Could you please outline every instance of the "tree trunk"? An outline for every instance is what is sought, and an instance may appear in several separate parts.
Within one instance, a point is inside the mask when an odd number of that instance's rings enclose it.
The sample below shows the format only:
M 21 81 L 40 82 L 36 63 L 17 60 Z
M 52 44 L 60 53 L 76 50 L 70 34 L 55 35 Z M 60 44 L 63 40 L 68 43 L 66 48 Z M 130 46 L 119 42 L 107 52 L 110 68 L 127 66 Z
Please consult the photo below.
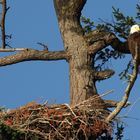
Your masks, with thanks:
M 78 0 L 76 3 L 75 0 L 68 1 L 70 0 L 66 0 L 62 2 L 61 0 L 55 0 L 54 2 L 57 15 L 60 29 L 64 44 L 65 51 L 67 51 L 68 52 L 70 56 L 69 61 L 70 83 L 70 96 L 71 104 L 73 105 L 78 103 L 88 98 L 93 95 L 97 94 L 95 84 L 93 73 L 92 68 L 91 70 L 92 62 L 92 56 L 89 54 L 88 49 L 88 44 L 84 38 L 84 36 L 82 28 L 80 24 L 80 19 L 81 11 L 79 11 L 79 9 L 83 10 L 82 9 L 86 1 L 87 0 Z
M 20 50 L 20 52 L 16 53 L 16 54 L 4 57 L 0 59 L 0 66 L 4 66 L 14 64 L 25 61 L 38 60 L 44 61 L 45 60 L 49 61 L 54 60 L 67 60 L 69 64 L 70 72 L 70 96 L 71 104 L 73 105 L 78 103 L 96 94 L 97 94 L 95 83 L 98 80 L 103 80 L 110 77 L 114 72 L 109 70 L 105 71 L 96 71 L 92 69 L 93 65 L 94 60 L 92 60 L 93 56 L 94 56 L 101 50 L 110 45 L 116 50 L 117 50 L 124 53 L 130 53 L 127 44 L 127 42 L 121 42 L 113 33 L 102 31 L 103 32 L 98 32 L 98 30 L 94 30 L 88 34 L 84 34 L 83 30 L 80 24 L 80 20 L 81 12 L 87 0 L 54 0 L 54 4 L 59 25 L 60 30 L 64 44 L 64 50 L 62 51 L 55 51 L 53 52 L 48 50 L 46 45 L 42 44 L 40 44 L 46 48 L 46 49 L 42 51 L 34 50 L 35 49 L 23 48 L 1 49 L 0 51 L 2 52 L 11 51 L 15 51 Z
M 69 63 L 70 63 L 70 94 L 71 104 L 75 104 L 84 100 L 95 94 L 96 94 L 96 90 L 95 85 L 93 80 L 93 76 L 91 72 L 92 72 L 90 67 L 88 66 L 91 66 L 91 57 L 87 54 L 89 53 L 84 52 L 80 48 L 73 52 L 74 55 L 75 53 L 75 56 L 73 55 Z M 81 47 L 80 43 L 79 46 L 80 47 Z

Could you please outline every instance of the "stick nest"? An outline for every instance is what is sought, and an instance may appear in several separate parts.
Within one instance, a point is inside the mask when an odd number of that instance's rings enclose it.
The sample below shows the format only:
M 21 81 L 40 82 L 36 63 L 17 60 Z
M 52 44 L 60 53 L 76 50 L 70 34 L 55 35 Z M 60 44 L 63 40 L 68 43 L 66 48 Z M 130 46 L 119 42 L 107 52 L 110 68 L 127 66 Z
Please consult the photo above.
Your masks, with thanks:
M 68 139 L 75 140 L 84 140 L 92 138 L 97 138 L 103 134 L 108 135 L 112 134 L 111 133 L 112 128 L 110 124 L 105 123 L 105 119 L 108 114 L 108 110 L 104 109 L 104 105 L 94 101 L 94 104 L 91 104 L 88 100 L 88 104 L 84 102 L 75 106 L 70 106 L 67 104 L 55 105 L 39 104 L 35 102 L 33 102 L 29 103 L 24 106 L 14 110 L 7 111 L 3 111 L 0 113 L 1 125 L 0 129 L 2 129 L 0 132 L 2 138 L 3 133 L 5 133 L 5 137 L 7 134 L 7 140 L 14 133 L 13 139 L 14 140 L 14 138 L 18 137 L 18 140 L 23 139 L 32 140 L 34 136 L 36 139 L 43 140 L 70 140 Z M 8 129 L 9 133 L 5 131 Z M 6 128 L 6 130 L 3 129 Z

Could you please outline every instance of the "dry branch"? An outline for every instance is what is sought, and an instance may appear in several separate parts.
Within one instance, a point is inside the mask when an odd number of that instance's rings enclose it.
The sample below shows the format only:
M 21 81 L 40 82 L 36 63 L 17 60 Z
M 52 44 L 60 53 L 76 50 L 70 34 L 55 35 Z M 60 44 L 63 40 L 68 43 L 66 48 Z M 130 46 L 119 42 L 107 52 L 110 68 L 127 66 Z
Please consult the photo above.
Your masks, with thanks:
M 104 100 L 105 106 L 107 106 L 109 108 L 113 108 L 117 107 L 117 106 L 119 102 L 120 101 L 108 100 Z M 131 103 L 129 102 L 127 102 L 124 107 L 125 108 L 131 105 Z
M 2 6 L 2 13 L 1 26 L 2 42 L 2 47 L 3 49 L 6 48 L 6 39 L 5 26 L 5 19 L 7 11 L 9 8 L 9 6 L 7 9 L 7 4 L 6 0 L 2 0 L 1 2 Z
M 20 51 L 24 51 L 28 49 L 26 48 L 0 48 L 0 52 L 11 52 Z
M 81 135 L 84 139 L 92 138 L 91 139 L 98 137 L 102 134 L 111 135 L 112 126 L 111 125 L 104 122 L 105 114 L 107 112 L 99 112 L 101 111 L 97 110 L 101 108 L 94 109 L 94 107 L 92 111 L 87 108 L 87 110 L 86 111 L 80 110 L 81 106 L 72 107 L 66 104 L 54 105 L 51 106 L 47 105 L 41 105 L 34 102 L 30 103 L 17 109 L 9 111 L 10 112 L 0 112 L 0 117 L 2 124 L 3 124 L 9 127 L 14 131 L 15 130 L 23 133 L 27 136 L 30 136 L 32 133 L 35 137 L 36 135 L 41 140 L 49 139 L 53 140 L 54 139 L 60 140 L 65 139 L 69 140 L 70 138 L 75 139 L 80 139 Z M 20 134 L 17 138 L 21 140 L 21 135 Z M 22 137 L 23 140 L 26 137 Z M 1 128 L 2 132 L 4 128 L 3 129 Z M 10 133 L 13 133 L 11 130 Z M 9 135 L 7 131 L 7 135 Z
M 67 52 L 65 51 L 51 51 L 53 52 L 45 50 L 44 51 L 40 51 L 32 49 L 27 49 L 26 47 L 25 51 L 23 48 L 24 51 L 20 51 L 19 53 L 12 55 L 1 58 L 0 59 L 0 66 L 4 66 L 13 64 L 25 61 L 38 60 L 49 60 L 47 61 L 54 60 L 68 60 L 69 58 L 69 56 Z
M 139 49 L 137 45 L 135 49 L 136 49 L 135 53 L 136 52 L 135 56 L 133 60 L 134 66 L 133 73 L 130 78 L 130 80 L 127 87 L 126 88 L 125 93 L 122 99 L 118 104 L 117 106 L 111 114 L 110 112 L 110 115 L 106 118 L 106 122 L 109 122 L 113 120 L 118 114 L 126 104 L 129 98 L 131 90 L 132 89 L 137 78 L 138 70 L 138 54 L 139 56 L 138 51 L 139 53 L 138 49 Z

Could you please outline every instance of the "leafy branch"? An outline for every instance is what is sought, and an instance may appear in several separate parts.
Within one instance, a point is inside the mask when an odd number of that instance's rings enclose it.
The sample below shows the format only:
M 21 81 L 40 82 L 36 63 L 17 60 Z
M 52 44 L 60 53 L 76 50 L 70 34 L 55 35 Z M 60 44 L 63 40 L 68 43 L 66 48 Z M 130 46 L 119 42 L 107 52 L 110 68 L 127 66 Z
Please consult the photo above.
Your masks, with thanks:
M 100 20 L 101 23 L 97 24 L 97 25 L 89 19 L 84 17 L 82 17 L 81 21 L 84 29 L 86 33 L 90 32 L 90 31 L 94 30 L 98 32 L 104 31 L 107 32 L 112 32 L 120 38 L 118 39 L 124 40 L 122 41 L 127 41 L 127 38 L 129 34 L 130 27 L 135 24 L 138 23 L 139 23 L 140 17 L 140 6 L 138 3 L 136 6 L 136 15 L 135 17 L 129 16 L 124 15 L 120 10 L 121 9 L 112 7 L 113 13 L 113 18 L 112 22 L 108 22 L 101 19 Z M 102 50 L 96 54 L 95 61 L 97 64 L 96 69 L 98 70 L 102 70 L 107 63 L 110 58 L 117 59 L 121 59 L 125 57 L 125 55 L 117 51 L 110 48 L 107 48 Z M 119 74 L 120 78 L 121 79 L 126 78 L 124 79 L 129 79 L 129 78 L 128 74 L 127 74 L 129 70 L 133 70 L 133 65 L 132 67 L 131 62 L 128 62 L 126 69 L 125 69 Z
M 92 30 L 95 26 L 93 21 L 90 20 L 90 18 L 87 18 L 83 16 L 81 16 L 81 19 L 80 19 L 83 24 L 83 29 L 84 33 L 88 33 L 92 31 Z

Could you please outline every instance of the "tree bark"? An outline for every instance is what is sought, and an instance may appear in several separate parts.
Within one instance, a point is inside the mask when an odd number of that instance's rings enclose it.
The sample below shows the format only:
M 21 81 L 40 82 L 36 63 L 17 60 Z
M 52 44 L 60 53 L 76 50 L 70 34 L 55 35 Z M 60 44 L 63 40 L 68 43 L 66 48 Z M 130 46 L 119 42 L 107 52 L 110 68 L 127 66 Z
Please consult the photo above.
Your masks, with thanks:
M 45 51 L 40 51 L 32 49 L 25 49 L 25 50 L 13 55 L 8 56 L 1 58 L 0 59 L 0 66 L 4 66 L 18 63 L 20 62 L 29 61 L 35 60 L 36 61 L 45 60 L 49 61 L 56 60 L 68 60 L 69 58 L 69 56 L 67 52 L 65 51 L 59 51 L 55 52 L 57 51 L 52 52 L 44 50 Z
M 55 60 L 66 60 L 69 64 L 70 87 L 70 101 L 72 105 L 74 105 L 87 99 L 92 96 L 97 94 L 96 83 L 97 80 L 103 80 L 112 76 L 114 72 L 109 70 L 98 72 L 94 71 L 94 57 L 98 51 L 99 51 L 110 45 L 116 50 L 125 53 L 130 53 L 127 42 L 121 42 L 113 33 L 107 32 L 99 32 L 95 30 L 88 34 L 84 34 L 83 30 L 80 24 L 81 11 L 85 4 L 87 0 L 54 0 L 54 6 L 55 8 L 60 30 L 62 37 L 64 45 L 64 51 L 56 51 L 52 52 L 47 50 L 40 51 L 32 49 L 24 48 L 26 49 L 20 48 L 0 49 L 0 51 L 21 51 L 13 55 L 0 58 L 0 66 L 4 66 L 13 64 L 25 61 L 38 60 L 46 61 Z M 40 44 L 43 45 L 46 49 L 46 45 Z
M 109 100 L 103 101 L 98 94 L 96 87 L 96 80 L 103 80 L 111 77 L 114 73 L 114 71 L 109 69 L 102 71 L 96 71 L 94 68 L 94 58 L 97 53 L 106 47 L 110 45 L 116 50 L 125 53 L 130 53 L 127 42 L 122 42 L 112 33 L 103 31 L 99 32 L 95 30 L 88 34 L 84 34 L 83 30 L 80 24 L 80 20 L 81 12 L 87 0 L 54 0 L 54 5 L 56 13 L 58 20 L 59 27 L 62 37 L 64 45 L 64 50 L 60 51 L 55 51 L 53 52 L 48 50 L 47 46 L 41 43 L 38 43 L 43 46 L 47 50 L 40 51 L 32 49 L 24 48 L 12 48 L 8 49 L 4 47 L 0 49 L 0 52 L 4 52 L 21 51 L 13 55 L 0 58 L 0 66 L 4 66 L 13 64 L 25 61 L 38 60 L 48 61 L 53 60 L 65 60 L 69 63 L 70 93 L 70 103 L 72 108 L 79 107 L 79 109 L 84 111 L 91 108 L 97 110 L 99 114 L 107 117 L 106 121 L 108 122 L 114 118 L 116 114 L 120 111 L 120 107 L 125 107 L 129 105 L 129 102 L 127 102 L 127 97 L 133 85 L 128 86 L 124 100 L 120 102 Z M 116 107 L 115 111 L 110 115 L 108 117 L 109 111 L 106 109 L 112 107 Z M 3 134 L 0 134 L 0 139 L 9 140 L 8 134 L 6 137 L 4 131 Z M 97 135 L 94 135 L 91 139 L 96 139 Z M 72 116 L 78 117 L 72 113 Z M 79 139 L 84 139 L 86 138 L 81 138 L 82 134 Z M 74 138 L 69 138 L 67 139 L 71 140 Z M 5 132 L 7 133 L 8 128 Z M 68 109 L 72 111 L 71 108 Z M 95 114 L 93 112 L 92 116 Z M 55 128 L 54 126 L 50 128 Z M 81 124 L 84 122 L 83 120 Z M 92 125 L 92 129 L 94 128 Z
M 75 104 L 87 99 L 92 96 L 97 94 L 96 86 L 96 82 L 99 78 L 99 80 L 104 79 L 106 78 L 106 72 L 101 72 L 101 74 L 98 73 L 98 77 L 96 71 L 94 71 L 93 67 L 93 61 L 94 63 L 93 57 L 99 51 L 110 45 L 116 50 L 125 53 L 130 53 L 126 42 L 124 43 L 119 40 L 113 33 L 105 32 L 96 32 L 96 30 L 90 33 L 85 35 L 82 28 L 80 24 L 80 21 L 81 11 L 84 6 L 86 2 L 86 0 L 54 0 L 54 8 L 55 6 L 56 13 L 58 20 L 59 27 L 62 37 L 65 51 L 67 51 L 70 56 L 68 61 L 69 65 L 70 77 L 70 100 L 72 105 L 76 105 Z M 108 79 L 110 77 L 108 76 L 107 76 Z
M 70 82 L 70 96 L 71 104 L 73 105 L 82 101 L 88 98 L 93 95 L 97 94 L 97 92 L 94 79 L 93 72 L 91 69 L 92 63 L 92 57 L 88 51 L 89 46 L 84 37 L 84 34 L 82 28 L 80 24 L 80 19 L 81 11 L 83 7 L 86 2 L 86 0 L 64 0 L 66 1 L 58 0 L 54 0 L 54 1 L 56 12 L 58 18 L 59 26 L 63 40 L 64 44 L 64 48 L 69 52 L 70 56 L 69 62 Z

